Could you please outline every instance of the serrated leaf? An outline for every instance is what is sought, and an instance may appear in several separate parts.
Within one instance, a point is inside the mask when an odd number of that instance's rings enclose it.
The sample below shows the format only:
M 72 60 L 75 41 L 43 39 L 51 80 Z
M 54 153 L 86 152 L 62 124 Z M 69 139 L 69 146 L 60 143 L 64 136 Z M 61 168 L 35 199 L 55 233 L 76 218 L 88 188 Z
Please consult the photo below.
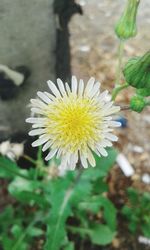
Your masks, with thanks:
M 24 203 L 30 204 L 28 203 L 33 202 L 38 205 L 42 207 L 46 207 L 48 205 L 48 201 L 47 203 L 45 196 L 39 193 L 40 189 L 40 182 L 36 181 L 27 180 L 23 178 L 19 177 L 17 177 L 9 184 L 8 189 L 10 194 L 18 200 Z
M 17 175 L 15 174 L 19 172 L 19 168 L 16 163 L 4 157 L 0 157 L 0 177 L 3 178 L 11 178 Z
M 110 200 L 105 197 L 100 196 L 102 197 L 99 198 L 101 202 L 101 205 L 104 209 L 104 218 L 106 222 L 110 229 L 114 231 L 116 228 L 116 215 L 117 211 L 113 204 Z

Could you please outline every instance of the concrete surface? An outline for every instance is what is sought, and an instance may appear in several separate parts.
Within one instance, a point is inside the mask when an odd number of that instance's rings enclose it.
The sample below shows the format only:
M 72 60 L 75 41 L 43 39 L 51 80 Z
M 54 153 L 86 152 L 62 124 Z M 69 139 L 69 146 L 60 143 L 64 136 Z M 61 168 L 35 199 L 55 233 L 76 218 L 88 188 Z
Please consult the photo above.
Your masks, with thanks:
M 53 0 L 1 0 L 0 3 L 0 64 L 5 64 L 12 67 L 21 65 L 25 65 L 29 67 L 32 73 L 32 74 L 27 83 L 20 91 L 18 97 L 11 101 L 0 101 L 0 138 L 11 135 L 18 131 L 27 132 L 28 126 L 25 122 L 25 118 L 29 116 L 30 110 L 27 108 L 30 98 L 35 97 L 37 90 L 47 90 L 46 82 L 48 79 L 55 80 L 55 52 L 56 36 L 55 19 L 52 8 Z

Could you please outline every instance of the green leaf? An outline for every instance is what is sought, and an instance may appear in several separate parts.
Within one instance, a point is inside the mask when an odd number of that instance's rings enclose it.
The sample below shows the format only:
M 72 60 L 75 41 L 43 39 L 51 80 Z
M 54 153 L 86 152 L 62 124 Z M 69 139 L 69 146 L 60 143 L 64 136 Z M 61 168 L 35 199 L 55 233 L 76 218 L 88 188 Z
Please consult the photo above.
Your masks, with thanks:
M 29 236 L 34 237 L 38 237 L 43 235 L 44 233 L 45 232 L 41 229 L 36 227 L 33 227 L 29 228 L 29 229 L 27 233 Z
M 116 234 L 116 232 L 111 230 L 110 229 L 107 225 L 101 224 L 96 224 L 92 226 L 89 226 L 89 228 L 78 227 L 70 226 L 68 227 L 71 232 L 74 233 L 79 233 L 81 237 L 85 238 L 86 234 L 90 238 L 93 244 L 102 245 L 106 245 L 111 243 Z
M 114 231 L 116 228 L 116 215 L 117 211 L 113 204 L 110 200 L 105 197 L 102 196 L 98 199 L 100 199 L 101 205 L 103 207 L 104 211 L 104 218 L 106 222 L 110 229 Z
M 36 181 L 27 180 L 23 178 L 19 177 L 16 177 L 9 185 L 8 189 L 10 194 L 16 198 L 18 200 L 26 204 L 34 203 L 44 208 L 45 207 L 49 204 L 48 203 L 46 200 L 45 196 L 42 195 L 41 192 L 40 188 L 41 186 L 40 182 Z
M 101 224 L 99 225 L 95 225 L 91 230 L 90 228 L 89 235 L 91 239 L 92 243 L 99 245 L 106 245 L 111 243 L 116 234 L 113 230 L 112 232 L 109 227 L 105 225 Z
M 4 157 L 0 157 L 0 177 L 3 178 L 11 178 L 17 175 L 15 174 L 19 172 L 19 168 L 16 164 L 16 163 Z
M 2 245 L 4 250 L 8 250 L 12 249 L 13 241 L 14 240 L 11 240 L 8 236 L 4 235 L 3 234 L 2 241 Z
M 14 218 L 14 214 L 13 207 L 11 206 L 7 206 L 4 211 L 0 213 L 0 231 L 4 232 L 7 231 L 8 228 L 10 224 L 13 220 Z
M 127 191 L 130 202 L 134 205 L 137 205 L 139 198 L 140 197 L 138 191 L 136 189 L 132 188 L 128 188 L 128 190 Z
M 21 235 L 23 230 L 21 226 L 17 224 L 14 224 L 12 228 L 11 227 L 11 232 L 15 238 L 21 237 L 19 236 Z
M 74 244 L 73 242 L 69 242 L 68 245 L 63 248 L 63 250 L 74 250 L 75 249 Z
M 144 236 L 150 238 L 150 217 L 149 219 L 149 223 L 145 224 L 143 224 L 141 225 L 142 233 L 143 231 Z
M 73 187 L 70 186 L 70 181 L 68 181 L 68 179 L 57 179 L 57 180 L 50 183 L 51 185 L 51 196 L 50 198 L 52 207 L 51 208 L 50 216 L 48 217 L 47 224 L 47 237 L 46 235 L 47 240 L 45 246 L 44 245 L 44 250 L 50 250 L 48 249 L 55 250 L 59 250 L 65 240 L 66 236 L 66 234 L 65 223 L 67 218 L 70 214 L 71 213 L 70 200 L 74 191 Z
M 95 168 L 90 167 L 83 173 L 82 178 L 84 178 L 95 181 L 96 180 L 99 178 L 105 177 L 107 176 L 109 171 L 115 162 L 117 155 L 117 151 L 114 149 L 112 148 L 107 150 L 108 154 L 108 156 L 106 157 L 99 157 L 96 155 L 95 154 L 96 166 Z

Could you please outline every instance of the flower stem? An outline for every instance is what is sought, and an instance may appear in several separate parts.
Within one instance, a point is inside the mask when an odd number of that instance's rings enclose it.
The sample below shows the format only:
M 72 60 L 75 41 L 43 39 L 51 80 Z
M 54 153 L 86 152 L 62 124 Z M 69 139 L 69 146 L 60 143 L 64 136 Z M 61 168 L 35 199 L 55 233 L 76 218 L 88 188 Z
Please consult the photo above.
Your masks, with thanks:
M 121 91 L 129 86 L 128 83 L 124 83 L 123 85 L 119 85 L 114 88 L 112 92 L 112 100 L 114 101 L 119 93 Z
M 124 41 L 120 39 L 118 51 L 118 63 L 116 75 L 116 83 L 115 84 L 116 86 L 120 84 L 121 77 L 122 63 L 123 56 L 124 46 Z
M 35 165 L 36 165 L 36 161 L 32 159 L 32 158 L 27 155 L 24 154 L 22 157 L 30 162 Z

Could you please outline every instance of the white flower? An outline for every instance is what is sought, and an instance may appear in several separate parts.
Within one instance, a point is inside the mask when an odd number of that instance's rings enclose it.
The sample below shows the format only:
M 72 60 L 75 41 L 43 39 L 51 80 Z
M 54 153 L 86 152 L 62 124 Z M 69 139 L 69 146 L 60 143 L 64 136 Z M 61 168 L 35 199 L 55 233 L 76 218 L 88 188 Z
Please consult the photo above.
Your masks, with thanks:
M 106 147 L 111 147 L 113 141 L 117 141 L 118 137 L 113 134 L 113 127 L 121 126 L 119 122 L 113 121 L 111 115 L 119 111 L 121 109 L 117 106 L 113 106 L 113 102 L 107 100 L 108 91 L 100 92 L 100 82 L 95 82 L 95 78 L 91 77 L 85 87 L 83 80 L 78 81 L 74 75 L 71 82 L 71 89 L 67 83 L 64 84 L 60 79 L 57 79 L 58 88 L 52 81 L 48 81 L 48 85 L 52 93 L 44 92 L 37 92 L 39 99 L 31 99 L 32 106 L 31 111 L 37 114 L 37 117 L 32 117 L 27 119 L 26 122 L 32 123 L 33 130 L 29 132 L 29 136 L 40 136 L 37 140 L 32 143 L 32 147 L 43 145 L 42 151 L 50 150 L 46 158 L 48 160 L 55 156 L 61 159 L 61 167 L 67 169 L 73 170 L 80 158 L 81 163 L 84 168 L 87 168 L 89 164 L 94 167 L 95 165 L 95 160 L 93 154 L 94 151 L 98 156 L 107 156 Z

